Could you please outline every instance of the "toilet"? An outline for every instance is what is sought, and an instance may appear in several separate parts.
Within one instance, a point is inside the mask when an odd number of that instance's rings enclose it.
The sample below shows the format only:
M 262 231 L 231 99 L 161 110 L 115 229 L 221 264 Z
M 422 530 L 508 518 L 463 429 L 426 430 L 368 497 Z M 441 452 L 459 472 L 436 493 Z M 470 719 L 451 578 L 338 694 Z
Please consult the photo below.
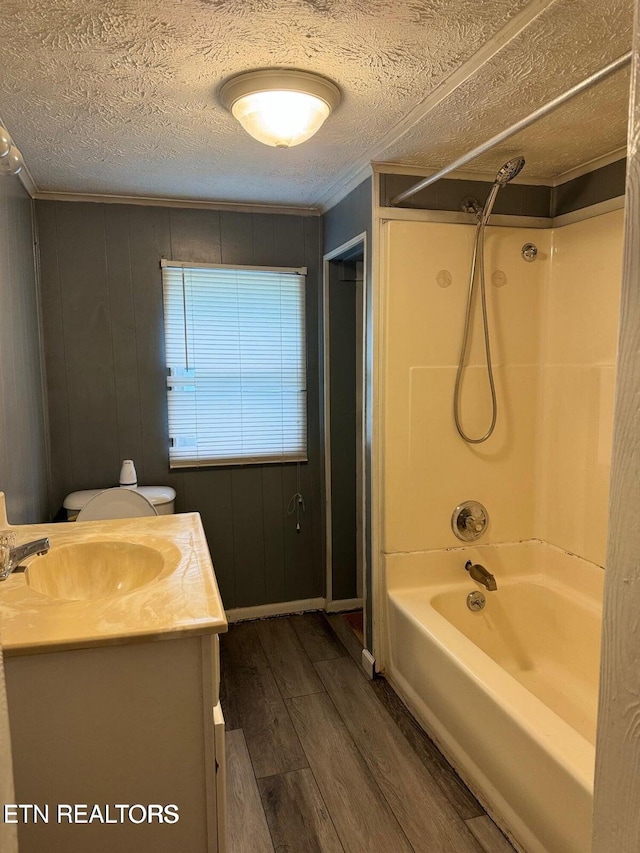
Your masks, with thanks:
M 80 521 L 114 518 L 139 517 L 146 515 L 163 515 L 174 514 L 176 492 L 171 486 L 141 486 L 133 488 L 94 489 L 77 491 L 67 495 L 63 503 L 68 521 L 82 520 Z
M 76 521 L 93 521 L 103 519 L 115 519 L 157 516 L 158 512 L 148 499 L 138 492 L 117 487 L 105 490 L 91 498 L 80 511 L 76 517 Z

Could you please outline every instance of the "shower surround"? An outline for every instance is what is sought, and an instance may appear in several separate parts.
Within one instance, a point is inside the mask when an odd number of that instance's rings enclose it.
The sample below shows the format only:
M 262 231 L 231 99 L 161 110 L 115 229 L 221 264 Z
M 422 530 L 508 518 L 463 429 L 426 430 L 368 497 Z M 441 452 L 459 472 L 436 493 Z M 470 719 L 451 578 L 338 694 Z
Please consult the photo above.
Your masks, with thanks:
M 401 669 L 401 624 L 412 625 L 425 644 L 412 642 L 412 654 L 429 658 L 444 640 L 435 637 L 431 606 L 403 621 L 394 589 L 432 585 L 439 563 L 450 565 L 453 554 L 465 553 L 449 526 L 453 509 L 464 500 L 479 500 L 488 510 L 490 524 L 477 545 L 488 546 L 485 565 L 502 588 L 499 564 L 492 561 L 492 546 L 535 540 L 541 548 L 580 558 L 571 571 L 583 571 L 586 583 L 604 567 L 624 212 L 618 210 L 551 230 L 516 227 L 488 227 L 485 252 L 491 342 L 498 401 L 498 419 L 494 434 L 483 445 L 467 445 L 457 434 L 452 413 L 454 381 L 463 324 L 474 226 L 418 221 L 388 221 L 382 226 L 381 361 L 381 575 L 387 591 L 384 632 L 376 652 L 380 665 L 419 718 L 437 739 L 495 816 L 524 849 L 562 853 L 571 848 L 536 846 L 516 803 L 506 808 L 492 785 L 480 782 L 465 759 L 468 744 L 460 743 L 429 704 L 438 702 L 432 688 L 411 681 Z M 491 419 L 491 401 L 486 374 L 479 307 L 476 303 L 462 394 L 461 419 L 468 434 L 483 435 Z M 591 744 L 578 760 L 582 782 L 589 795 L 585 813 L 590 820 L 592 769 Z M 513 760 L 513 785 L 522 773 L 546 782 L 535 768 Z M 527 264 L 520 254 L 526 242 L 538 246 L 537 260 Z M 455 622 L 444 632 L 470 645 L 471 641 Z M 480 589 L 464 571 L 465 557 L 459 565 L 461 586 Z M 558 612 L 560 629 L 572 634 L 571 620 Z M 500 748 L 499 731 L 489 725 L 486 735 Z M 420 567 L 421 579 L 404 575 L 411 565 Z M 516 596 L 510 606 L 516 611 L 524 602 Z M 566 561 L 557 560 L 560 583 Z M 510 705 L 507 697 L 493 696 L 498 704 Z M 475 678 L 468 666 L 461 665 L 469 680 Z M 481 663 L 487 656 L 480 646 L 476 650 Z

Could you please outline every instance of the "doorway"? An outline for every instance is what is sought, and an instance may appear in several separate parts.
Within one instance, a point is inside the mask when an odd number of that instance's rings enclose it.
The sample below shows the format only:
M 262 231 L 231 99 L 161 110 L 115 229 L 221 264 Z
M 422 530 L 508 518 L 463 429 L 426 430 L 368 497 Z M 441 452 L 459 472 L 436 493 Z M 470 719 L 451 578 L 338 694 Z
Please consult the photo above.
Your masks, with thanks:
M 366 303 L 365 246 L 364 235 L 360 235 L 324 257 L 324 363 L 326 522 L 326 608 L 328 612 L 362 609 L 366 600 L 365 445 L 365 355 Z

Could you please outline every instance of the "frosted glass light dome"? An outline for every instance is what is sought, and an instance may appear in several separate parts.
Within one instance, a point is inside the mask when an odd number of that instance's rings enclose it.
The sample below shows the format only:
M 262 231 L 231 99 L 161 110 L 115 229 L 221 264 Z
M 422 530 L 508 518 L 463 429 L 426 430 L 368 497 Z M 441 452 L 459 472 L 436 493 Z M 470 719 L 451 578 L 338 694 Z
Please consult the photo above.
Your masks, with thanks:
M 12 144 L 7 154 L 0 159 L 0 175 L 7 176 L 14 176 L 19 174 L 24 168 L 24 162 L 20 151 Z
M 271 147 L 286 148 L 300 144 L 315 134 L 340 100 L 340 92 L 332 82 L 322 77 L 306 72 L 281 70 L 277 71 L 266 70 L 249 72 L 236 76 L 223 85 L 220 94 L 221 101 L 252 137 Z

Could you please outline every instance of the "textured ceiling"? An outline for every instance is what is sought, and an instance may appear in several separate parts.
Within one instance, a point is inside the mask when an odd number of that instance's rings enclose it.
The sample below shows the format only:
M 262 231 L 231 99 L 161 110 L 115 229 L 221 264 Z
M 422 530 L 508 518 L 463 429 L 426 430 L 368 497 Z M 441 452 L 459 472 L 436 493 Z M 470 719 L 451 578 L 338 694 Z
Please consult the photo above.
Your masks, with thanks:
M 631 46 L 632 4 L 624 0 L 557 0 L 544 11 L 531 26 L 511 41 L 469 79 L 385 152 L 384 159 L 418 165 L 442 166 L 518 120 L 628 51 Z M 514 154 L 523 153 L 527 160 L 527 176 L 554 176 L 625 145 L 628 108 L 629 73 L 627 69 L 617 73 L 469 165 L 469 170 L 490 171 Z
M 39 191 L 308 205 L 317 205 L 371 159 L 437 167 L 482 141 L 631 47 L 632 0 L 301 0 L 110 0 L 3 0 L 0 21 L 4 72 L 0 81 L 0 113 L 23 153 Z M 304 145 L 285 151 L 266 148 L 248 137 L 216 100 L 221 81 L 244 69 L 271 66 L 297 67 L 326 74 L 342 88 L 343 102 L 318 135 Z M 553 176 L 625 144 L 628 77 L 624 71 L 468 168 L 492 170 L 505 152 L 523 149 L 531 175 Z M 523 17 L 532 21 L 518 33 Z

